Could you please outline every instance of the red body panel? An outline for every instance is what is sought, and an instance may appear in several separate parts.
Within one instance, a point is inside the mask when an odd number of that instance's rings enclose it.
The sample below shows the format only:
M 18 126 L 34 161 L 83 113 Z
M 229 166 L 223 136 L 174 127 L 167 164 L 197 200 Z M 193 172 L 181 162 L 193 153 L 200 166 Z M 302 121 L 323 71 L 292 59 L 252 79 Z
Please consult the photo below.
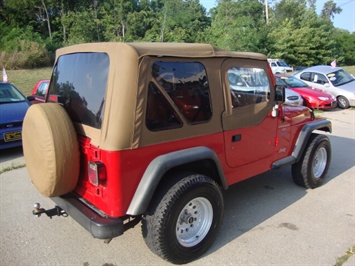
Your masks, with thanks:
M 91 145 L 88 139 L 82 139 L 80 142 L 82 153 L 83 153 L 81 165 L 87 166 L 87 160 L 100 161 L 106 166 L 107 176 L 106 181 L 100 183 L 99 186 L 95 186 L 90 183 L 87 176 L 87 169 L 82 169 L 81 172 L 83 174 L 75 191 L 86 200 L 111 217 L 117 217 L 124 216 L 139 183 L 150 162 L 158 156 L 162 154 L 171 152 L 182 149 L 199 146 L 207 146 L 214 150 L 222 163 L 225 162 L 223 146 L 223 133 L 219 133 L 211 135 L 171 142 L 130 150 L 111 152 L 97 149 Z M 221 166 L 225 168 L 226 164 Z
M 275 151 L 275 139 L 277 131 L 278 118 L 271 117 L 269 114 L 259 125 L 251 127 L 243 128 L 236 129 L 225 132 L 226 157 L 228 165 L 233 168 L 239 167 L 245 165 L 262 160 L 271 156 L 272 156 Z
M 198 137 L 144 147 L 138 149 L 110 152 L 98 149 L 90 144 L 90 140 L 82 137 L 80 138 L 82 174 L 76 190 L 78 194 L 105 214 L 112 217 L 120 217 L 125 215 L 133 196 L 145 170 L 154 158 L 162 154 L 193 147 L 202 146 L 209 147 L 217 154 L 228 185 L 233 184 L 271 169 L 272 162 L 290 155 L 298 133 L 306 122 L 311 120 L 307 107 L 280 107 L 281 115 L 277 118 L 269 116 L 258 126 Z M 101 161 L 106 167 L 107 178 L 96 186 L 89 182 L 87 167 L 89 161 Z M 231 142 L 232 135 L 241 134 L 241 141 L 235 143 Z M 247 145 L 251 141 L 258 144 L 247 149 L 243 145 L 243 139 Z M 260 145 L 258 150 L 253 149 L 256 145 Z

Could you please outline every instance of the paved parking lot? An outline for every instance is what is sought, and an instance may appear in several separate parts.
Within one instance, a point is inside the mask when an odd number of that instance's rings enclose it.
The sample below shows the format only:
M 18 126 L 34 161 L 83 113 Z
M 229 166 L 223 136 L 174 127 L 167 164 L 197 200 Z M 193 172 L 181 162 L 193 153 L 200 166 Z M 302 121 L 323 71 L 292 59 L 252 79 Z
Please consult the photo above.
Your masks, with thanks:
M 25 164 L 25 161 L 23 156 L 22 147 L 18 147 L 16 148 L 5 150 L 1 150 L 0 153 L 0 170 L 6 168 L 12 167 L 21 166 Z
M 328 111 L 321 114 L 332 120 L 333 126 L 333 134 L 329 135 L 332 145 L 332 162 L 326 183 L 320 188 L 313 190 L 306 190 L 294 185 L 289 168 L 266 173 L 233 186 L 225 194 L 225 216 L 221 230 L 212 248 L 203 256 L 188 265 L 335 265 L 336 259 L 344 255 L 347 250 L 355 244 L 355 110 L 342 110 Z M 88 233 L 69 217 L 37 218 L 31 214 L 33 203 L 40 202 L 46 209 L 54 206 L 52 202 L 38 193 L 31 183 L 25 167 L 18 169 L 4 172 L 0 176 L 0 249 L 1 265 L 83 265 L 87 266 L 100 265 L 170 265 L 150 252 L 143 242 L 139 225 L 122 236 L 112 240 L 110 244 L 104 244 L 102 240 L 93 239 Z M 0 170 L 13 165 L 24 164 L 21 148 L 0 152 Z M 354 255 L 344 265 L 355 265 Z

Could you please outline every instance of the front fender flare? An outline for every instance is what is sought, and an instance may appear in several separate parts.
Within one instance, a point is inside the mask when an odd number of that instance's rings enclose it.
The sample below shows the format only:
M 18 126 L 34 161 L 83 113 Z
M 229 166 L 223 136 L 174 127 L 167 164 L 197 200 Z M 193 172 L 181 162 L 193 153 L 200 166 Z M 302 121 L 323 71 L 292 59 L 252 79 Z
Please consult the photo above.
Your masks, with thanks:
M 332 131 L 332 125 L 330 121 L 328 120 L 319 120 L 314 122 L 306 124 L 302 129 L 299 135 L 295 144 L 294 149 L 291 156 L 289 156 L 277 161 L 272 164 L 272 169 L 279 169 L 283 167 L 291 165 L 298 162 L 300 160 L 308 142 L 310 136 L 313 132 L 315 130 L 320 130 L 331 133 Z
M 158 156 L 153 160 L 151 162 L 147 168 L 138 186 L 126 214 L 134 216 L 143 214 L 147 209 L 155 191 L 164 174 L 169 170 L 175 167 L 196 161 L 207 159 L 212 160 L 216 165 L 223 188 L 227 190 L 228 186 L 223 171 L 216 153 L 211 148 L 201 146 L 177 151 Z

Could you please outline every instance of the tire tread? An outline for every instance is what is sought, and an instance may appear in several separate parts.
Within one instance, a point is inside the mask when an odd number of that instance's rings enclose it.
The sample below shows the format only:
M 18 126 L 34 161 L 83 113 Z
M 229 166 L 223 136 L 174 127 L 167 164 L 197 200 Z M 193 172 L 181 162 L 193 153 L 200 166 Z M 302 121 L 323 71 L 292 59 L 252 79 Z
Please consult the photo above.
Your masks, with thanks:
M 192 252 L 188 252 L 186 247 L 186 254 L 183 256 L 176 255 L 182 250 L 175 250 L 169 242 L 167 244 L 165 232 L 169 230 L 167 226 L 168 219 L 172 215 L 171 210 L 179 202 L 186 192 L 190 191 L 203 184 L 214 190 L 218 195 L 221 201 L 220 214 L 217 218 L 217 224 L 216 229 L 220 226 L 223 214 L 223 198 L 221 190 L 218 184 L 210 178 L 202 175 L 185 173 L 175 176 L 168 182 L 160 188 L 156 196 L 153 200 L 146 215 L 143 216 L 142 223 L 142 233 L 146 244 L 152 252 L 166 260 L 176 264 L 181 264 L 189 262 L 195 259 L 204 253 L 212 244 L 217 234 L 218 230 L 212 230 L 211 237 L 202 245 Z M 202 241 L 198 246 L 205 241 Z

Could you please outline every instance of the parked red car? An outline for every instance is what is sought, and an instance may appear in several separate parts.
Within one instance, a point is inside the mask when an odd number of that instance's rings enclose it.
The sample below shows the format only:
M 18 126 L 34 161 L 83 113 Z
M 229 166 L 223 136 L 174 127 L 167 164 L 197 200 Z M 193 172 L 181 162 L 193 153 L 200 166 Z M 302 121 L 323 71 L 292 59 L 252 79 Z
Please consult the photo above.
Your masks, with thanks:
M 38 103 L 45 102 L 46 95 L 47 93 L 50 80 L 39 80 L 34 87 L 31 94 L 35 99 L 32 101 L 30 102 L 34 103 Z
M 315 109 L 331 109 L 337 107 L 337 101 L 336 97 L 330 94 L 319 89 L 309 87 L 307 84 L 299 79 L 292 76 L 278 76 L 274 75 L 276 80 L 281 80 L 285 83 L 286 87 L 300 94 L 304 100 L 304 105 L 310 108 Z

